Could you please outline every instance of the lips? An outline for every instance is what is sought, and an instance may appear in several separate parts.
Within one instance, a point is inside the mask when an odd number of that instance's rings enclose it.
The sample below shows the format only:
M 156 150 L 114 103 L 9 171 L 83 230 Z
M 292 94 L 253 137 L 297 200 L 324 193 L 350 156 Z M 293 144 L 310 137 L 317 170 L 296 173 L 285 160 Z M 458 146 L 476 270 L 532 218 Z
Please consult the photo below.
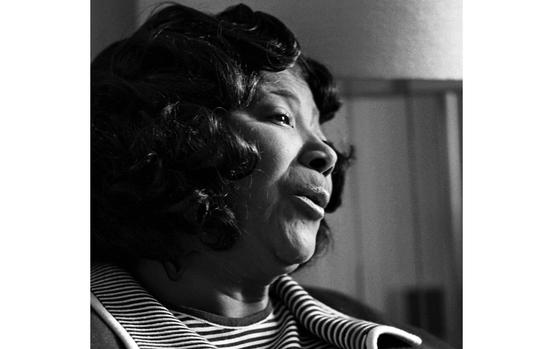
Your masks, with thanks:
M 324 209 L 327 205 L 330 197 L 329 193 L 324 189 L 320 187 L 307 187 L 305 188 L 300 188 L 296 193 L 296 195 L 305 197 L 311 201 L 318 206 Z
M 293 198 L 296 205 L 308 218 L 315 220 L 319 220 L 323 218 L 325 213 L 324 209 L 327 205 L 329 200 L 330 195 L 326 190 L 321 187 L 301 187 L 294 193 Z

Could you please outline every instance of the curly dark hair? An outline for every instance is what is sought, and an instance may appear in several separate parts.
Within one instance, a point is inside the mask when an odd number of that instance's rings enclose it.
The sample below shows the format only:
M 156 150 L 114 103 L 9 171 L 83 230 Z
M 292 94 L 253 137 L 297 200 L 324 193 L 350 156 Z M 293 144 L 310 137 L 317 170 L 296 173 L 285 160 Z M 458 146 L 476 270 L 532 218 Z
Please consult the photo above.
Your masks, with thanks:
M 252 10 L 245 5 L 233 6 L 216 15 L 211 15 L 177 4 L 166 4 L 155 11 L 141 27 L 129 37 L 113 44 L 100 53 L 92 63 L 91 114 L 91 159 L 92 258 L 96 260 L 129 261 L 142 257 L 164 260 L 174 258 L 182 252 L 179 244 L 181 233 L 195 234 L 208 246 L 217 250 L 230 248 L 241 232 L 225 193 L 237 180 L 250 174 L 259 160 L 259 154 L 255 145 L 246 141 L 230 126 L 229 111 L 246 108 L 251 105 L 264 72 L 276 72 L 295 67 L 309 86 L 323 122 L 332 118 L 341 105 L 331 75 L 326 67 L 302 54 L 298 41 L 282 22 L 268 14 Z M 336 150 L 338 157 L 333 174 L 333 195 L 325 211 L 332 212 L 340 205 L 345 171 L 350 156 Z M 326 222 L 322 219 L 317 237 L 317 253 L 328 245 L 330 231 Z

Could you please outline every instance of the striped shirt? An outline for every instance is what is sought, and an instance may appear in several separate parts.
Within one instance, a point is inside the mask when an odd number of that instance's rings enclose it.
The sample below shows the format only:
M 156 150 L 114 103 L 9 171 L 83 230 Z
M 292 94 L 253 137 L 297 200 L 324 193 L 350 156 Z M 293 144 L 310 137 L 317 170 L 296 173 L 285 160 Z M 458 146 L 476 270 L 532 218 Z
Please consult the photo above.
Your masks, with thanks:
M 181 311 L 171 309 L 171 313 L 187 326 L 203 337 L 207 339 L 218 348 L 243 349 L 255 348 L 272 349 L 295 348 L 334 348 L 332 345 L 311 334 L 299 325 L 294 315 L 290 313 L 289 309 L 276 299 L 272 299 L 268 307 L 263 311 L 249 317 L 240 319 L 232 319 L 223 317 L 197 310 L 189 309 Z
M 281 276 L 272 284 L 270 289 L 271 305 L 264 313 L 255 315 L 247 322 L 232 326 L 229 319 L 222 321 L 211 316 L 191 311 L 171 311 L 165 307 L 150 294 L 126 271 L 116 266 L 104 264 L 93 265 L 91 273 L 92 307 L 128 348 L 183 348 L 187 349 L 202 348 L 335 348 L 356 349 L 361 348 L 378 349 L 378 339 L 380 335 L 391 336 L 406 345 L 416 345 L 421 343 L 421 338 L 396 328 L 351 318 L 332 309 L 313 298 L 288 275 Z

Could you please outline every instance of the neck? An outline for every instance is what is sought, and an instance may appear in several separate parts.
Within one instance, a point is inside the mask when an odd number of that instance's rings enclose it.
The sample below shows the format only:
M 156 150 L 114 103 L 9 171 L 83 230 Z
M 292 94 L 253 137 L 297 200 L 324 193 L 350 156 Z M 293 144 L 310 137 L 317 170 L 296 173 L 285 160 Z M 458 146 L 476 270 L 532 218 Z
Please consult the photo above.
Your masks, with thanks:
M 269 301 L 268 290 L 275 277 L 265 278 L 252 278 L 241 268 L 237 268 L 221 258 L 209 258 L 203 254 L 195 253 L 185 257 L 175 265 L 147 259 L 141 260 L 136 266 L 134 273 L 140 282 L 152 295 L 165 304 L 179 308 L 184 307 L 192 308 L 231 318 L 237 318 L 249 316 L 265 309 Z

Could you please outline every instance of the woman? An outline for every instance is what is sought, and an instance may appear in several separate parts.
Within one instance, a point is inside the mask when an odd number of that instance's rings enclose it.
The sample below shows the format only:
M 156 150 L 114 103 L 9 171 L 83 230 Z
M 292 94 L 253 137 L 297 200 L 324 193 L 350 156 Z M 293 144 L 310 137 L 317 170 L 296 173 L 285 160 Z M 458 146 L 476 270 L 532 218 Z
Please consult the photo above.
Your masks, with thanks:
M 329 229 L 324 219 L 325 212 L 332 212 L 339 206 L 348 155 L 338 152 L 324 136 L 320 125 L 333 117 L 340 104 L 328 69 L 302 54 L 295 36 L 277 19 L 239 4 L 213 17 L 177 4 L 158 9 L 131 37 L 111 45 L 92 62 L 92 347 L 188 348 L 245 347 L 274 348 L 376 348 L 382 341 L 414 346 L 421 342 L 420 338 L 399 329 L 350 318 L 317 301 L 288 276 L 322 250 L 328 242 Z

